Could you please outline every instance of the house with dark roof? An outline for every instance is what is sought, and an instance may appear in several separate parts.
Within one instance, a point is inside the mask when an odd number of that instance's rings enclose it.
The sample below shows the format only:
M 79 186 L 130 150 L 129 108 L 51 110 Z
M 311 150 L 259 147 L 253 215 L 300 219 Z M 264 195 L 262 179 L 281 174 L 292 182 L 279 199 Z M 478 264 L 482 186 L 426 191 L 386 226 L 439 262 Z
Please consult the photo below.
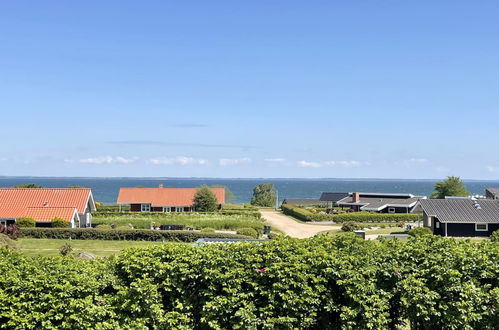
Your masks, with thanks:
M 499 230 L 499 201 L 484 199 L 477 200 L 470 198 L 456 198 L 454 199 L 430 199 L 418 201 L 423 211 L 423 225 L 431 229 L 434 234 L 444 236 L 470 237 L 479 236 L 490 236 L 494 231 Z
M 499 188 L 487 188 L 485 191 L 485 195 L 487 199 L 499 200 Z
M 59 218 L 67 221 L 69 227 L 91 227 L 92 217 L 91 212 L 96 210 L 95 203 L 90 189 L 86 188 L 0 188 L 0 224 L 8 225 L 13 223 L 20 218 L 30 218 L 34 219 L 37 227 L 50 227 L 52 219 Z
M 157 188 L 120 188 L 117 203 L 120 207 L 123 205 L 130 205 L 131 212 L 186 212 L 195 211 L 193 207 L 194 197 L 199 188 L 165 188 L 161 185 Z M 225 202 L 225 188 L 210 188 L 217 198 L 219 209 Z
M 349 194 L 348 193 L 338 192 L 323 192 L 320 197 L 319 200 L 327 205 L 327 207 L 331 207 L 335 206 L 338 201 L 349 196 Z
M 411 194 L 377 193 L 363 193 L 356 192 L 352 193 L 349 193 L 347 197 L 343 198 L 337 202 L 338 206 L 343 208 L 347 207 L 355 212 L 362 211 L 368 211 L 382 213 L 414 213 L 419 200 L 427 198 L 424 196 L 416 196 Z

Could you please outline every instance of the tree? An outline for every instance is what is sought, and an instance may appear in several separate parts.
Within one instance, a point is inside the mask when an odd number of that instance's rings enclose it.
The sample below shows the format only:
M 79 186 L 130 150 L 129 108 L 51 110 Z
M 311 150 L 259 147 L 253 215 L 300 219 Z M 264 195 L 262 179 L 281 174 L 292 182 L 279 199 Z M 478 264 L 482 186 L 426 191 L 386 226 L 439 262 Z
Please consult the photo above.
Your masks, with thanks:
M 431 198 L 442 199 L 448 196 L 461 196 L 463 197 L 471 195 L 467 190 L 464 184 L 459 177 L 450 176 L 442 181 L 435 184 L 435 192 L 432 193 Z
M 21 217 L 16 220 L 16 225 L 23 228 L 35 227 L 36 226 L 36 222 L 33 218 Z
M 211 188 L 224 188 L 225 190 L 225 199 L 226 203 L 229 203 L 234 201 L 236 197 L 235 196 L 231 190 L 226 186 L 218 184 L 215 184 L 211 185 Z
M 195 211 L 206 212 L 211 212 L 216 211 L 218 206 L 218 202 L 216 196 L 212 190 L 207 186 L 201 186 L 197 191 L 194 197 L 193 206 Z
M 273 184 L 269 183 L 263 183 L 253 188 L 253 196 L 250 203 L 255 206 L 270 207 L 274 206 L 276 202 L 276 194 L 275 189 Z
M 44 188 L 40 185 L 34 184 L 35 183 L 32 183 L 28 184 L 23 184 L 12 186 L 12 188 Z
M 69 222 L 63 219 L 59 218 L 55 218 L 51 220 L 51 227 L 58 228 L 65 228 L 69 226 Z

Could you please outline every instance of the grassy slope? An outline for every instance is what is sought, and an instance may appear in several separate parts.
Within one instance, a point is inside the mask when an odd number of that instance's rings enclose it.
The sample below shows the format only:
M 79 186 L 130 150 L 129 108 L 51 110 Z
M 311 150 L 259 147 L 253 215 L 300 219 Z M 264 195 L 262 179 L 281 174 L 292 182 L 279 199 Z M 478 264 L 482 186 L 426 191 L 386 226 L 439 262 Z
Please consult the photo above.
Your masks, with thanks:
M 133 241 L 115 241 L 93 240 L 71 240 L 73 241 L 54 239 L 43 239 L 21 238 L 18 241 L 20 250 L 28 255 L 39 255 L 50 256 L 59 255 L 59 248 L 66 243 L 70 242 L 73 248 L 75 253 L 83 252 L 88 252 L 100 256 L 109 256 L 117 253 L 123 249 L 129 247 L 141 247 L 153 245 L 160 245 L 165 243 L 159 242 Z M 167 244 L 181 244 L 179 243 L 166 243 Z

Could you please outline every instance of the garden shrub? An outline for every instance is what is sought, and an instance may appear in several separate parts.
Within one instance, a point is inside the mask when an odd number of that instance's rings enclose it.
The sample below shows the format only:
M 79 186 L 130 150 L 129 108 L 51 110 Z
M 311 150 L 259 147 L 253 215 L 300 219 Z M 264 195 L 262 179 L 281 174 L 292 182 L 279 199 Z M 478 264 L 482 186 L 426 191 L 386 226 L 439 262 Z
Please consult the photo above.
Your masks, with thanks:
M 70 254 L 73 250 L 73 249 L 70 243 L 65 243 L 64 245 L 60 247 L 59 251 L 62 256 L 66 256 Z
M 494 242 L 499 242 L 499 230 L 497 230 L 493 232 L 490 237 L 490 240 Z
M 363 229 L 361 228 L 363 227 L 358 224 L 351 222 L 347 222 L 342 225 L 341 230 L 345 232 L 353 232 L 354 230 L 358 230 Z
M 8 236 L 4 234 L 0 233 L 0 248 L 3 247 L 5 247 L 13 249 L 18 249 L 18 243 L 14 240 L 12 239 Z
M 284 204 L 280 207 L 283 213 L 294 217 L 303 221 L 331 221 L 336 223 L 353 222 L 407 222 L 413 222 L 421 219 L 421 214 L 403 213 L 390 214 L 388 213 L 360 212 L 341 213 L 335 214 L 312 213 L 307 209 L 300 208 L 289 204 Z
M 251 228 L 241 228 L 237 230 L 237 234 L 248 236 L 255 238 L 258 238 L 258 233 L 255 229 Z
M 63 219 L 59 218 L 55 218 L 51 220 L 51 227 L 56 228 L 65 228 L 70 226 L 69 222 Z
M 14 224 L 7 226 L 0 224 L 0 234 L 3 234 L 7 236 L 11 239 L 13 240 L 17 240 L 20 235 L 20 229 L 18 225 Z
M 36 226 L 36 222 L 33 218 L 29 218 L 23 217 L 22 218 L 18 218 L 15 223 L 16 223 L 16 225 L 23 228 L 34 227 Z
M 96 240 L 121 240 L 156 241 L 192 242 L 200 238 L 248 238 L 248 236 L 222 233 L 206 233 L 202 232 L 174 230 L 170 231 L 162 230 L 132 230 L 128 229 L 124 230 L 110 229 L 78 228 L 23 228 L 21 231 L 21 237 L 38 238 L 65 239 Z
M 37 329 L 46 328 L 71 329 L 331 329 L 496 329 L 499 322 L 499 246 L 487 240 L 477 242 L 423 235 L 406 241 L 395 240 L 365 241 L 350 232 L 335 236 L 302 240 L 282 238 L 263 243 L 209 244 L 198 246 L 183 244 L 165 244 L 144 248 L 129 248 L 113 258 L 99 258 L 91 260 L 58 257 L 29 257 L 17 252 L 4 249 L 0 252 L 0 327 L 12 329 Z
M 416 227 L 409 230 L 408 235 L 412 236 L 412 237 L 428 235 L 432 235 L 433 234 L 431 229 L 426 227 Z

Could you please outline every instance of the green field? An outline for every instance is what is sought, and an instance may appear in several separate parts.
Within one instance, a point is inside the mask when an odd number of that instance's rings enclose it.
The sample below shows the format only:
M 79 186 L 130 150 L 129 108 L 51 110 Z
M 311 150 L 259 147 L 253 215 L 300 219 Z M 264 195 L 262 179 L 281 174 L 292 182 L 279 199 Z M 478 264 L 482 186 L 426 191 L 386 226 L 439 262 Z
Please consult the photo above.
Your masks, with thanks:
M 21 238 L 17 240 L 21 251 L 28 255 L 35 256 L 35 255 L 52 256 L 59 255 L 59 248 L 69 242 L 73 248 L 73 252 L 76 254 L 80 252 L 86 252 L 101 256 L 108 256 L 113 255 L 128 247 L 142 247 L 154 245 L 171 244 L 183 244 L 181 243 L 167 243 L 143 241 L 115 241 L 93 240 L 76 240 L 46 239 Z

